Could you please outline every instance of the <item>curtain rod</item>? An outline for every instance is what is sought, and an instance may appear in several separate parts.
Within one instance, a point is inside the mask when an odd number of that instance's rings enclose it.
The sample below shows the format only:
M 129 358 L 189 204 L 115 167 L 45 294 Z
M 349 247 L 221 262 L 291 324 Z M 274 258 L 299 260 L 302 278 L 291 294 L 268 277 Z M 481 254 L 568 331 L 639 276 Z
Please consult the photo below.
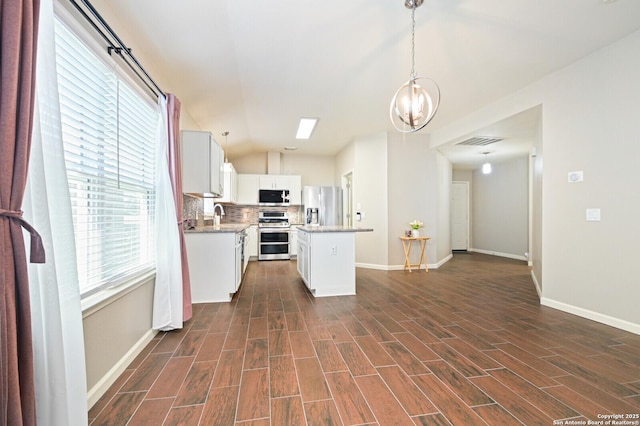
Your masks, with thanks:
M 159 86 L 151 77 L 134 56 L 130 48 L 128 48 L 89 1 L 87 0 L 81 0 L 85 7 L 90 11 L 93 16 L 108 34 L 106 34 L 75 0 L 69 0 L 80 13 L 101 36 L 108 44 L 107 51 L 110 56 L 114 52 L 120 55 L 124 61 L 134 73 L 156 97 L 160 94 L 165 98 L 167 97 L 165 92 Z M 122 54 L 124 53 L 129 57 L 133 64 Z M 115 43 L 109 38 L 110 36 L 115 42 Z

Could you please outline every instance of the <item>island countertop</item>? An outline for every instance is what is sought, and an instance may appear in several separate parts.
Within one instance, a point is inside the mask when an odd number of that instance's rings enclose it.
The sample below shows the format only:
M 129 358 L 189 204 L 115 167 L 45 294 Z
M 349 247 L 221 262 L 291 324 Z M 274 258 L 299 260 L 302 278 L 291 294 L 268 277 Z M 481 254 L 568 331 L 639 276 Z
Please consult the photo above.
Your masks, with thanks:
M 311 233 L 324 233 L 347 232 L 372 232 L 373 228 L 350 227 L 348 226 L 318 226 L 304 225 L 302 226 L 297 226 L 298 230 Z
M 184 229 L 185 234 L 190 233 L 236 233 L 241 232 L 245 230 L 251 226 L 251 224 L 241 224 L 237 223 L 235 224 L 222 224 L 217 226 L 213 225 L 203 226 L 198 226 L 192 229 Z

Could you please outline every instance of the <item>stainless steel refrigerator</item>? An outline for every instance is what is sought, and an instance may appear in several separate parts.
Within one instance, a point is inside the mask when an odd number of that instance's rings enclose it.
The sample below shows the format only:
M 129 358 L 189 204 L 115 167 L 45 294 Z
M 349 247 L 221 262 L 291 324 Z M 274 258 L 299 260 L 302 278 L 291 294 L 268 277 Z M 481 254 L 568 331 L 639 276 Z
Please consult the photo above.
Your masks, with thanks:
M 302 193 L 302 200 L 304 207 L 305 224 L 313 225 L 315 215 L 311 213 L 317 213 L 317 225 L 324 226 L 337 226 L 343 224 L 342 213 L 342 189 L 339 187 L 325 186 L 304 186 Z

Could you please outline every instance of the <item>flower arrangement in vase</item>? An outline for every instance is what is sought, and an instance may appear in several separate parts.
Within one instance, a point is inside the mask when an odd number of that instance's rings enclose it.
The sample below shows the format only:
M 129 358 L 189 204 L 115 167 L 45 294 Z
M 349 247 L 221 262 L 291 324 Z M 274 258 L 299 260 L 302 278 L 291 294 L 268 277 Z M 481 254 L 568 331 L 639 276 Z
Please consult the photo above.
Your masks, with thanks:
M 423 222 L 416 220 L 413 221 L 409 223 L 409 224 L 412 229 L 411 232 L 411 236 L 414 237 L 419 237 L 419 229 L 423 227 L 424 226 Z

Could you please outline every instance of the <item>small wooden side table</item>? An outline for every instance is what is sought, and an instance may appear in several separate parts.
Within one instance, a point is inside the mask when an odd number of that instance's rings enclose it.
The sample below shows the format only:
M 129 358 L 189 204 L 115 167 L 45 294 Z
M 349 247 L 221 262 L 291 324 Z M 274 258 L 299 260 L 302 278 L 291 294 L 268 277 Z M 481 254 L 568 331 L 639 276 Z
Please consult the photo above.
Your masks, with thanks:
M 412 272 L 412 267 L 417 267 L 418 271 L 424 262 L 425 267 L 425 271 L 428 272 L 428 267 L 425 258 L 424 251 L 425 253 L 426 244 L 430 237 L 408 237 L 404 236 L 400 238 L 402 241 L 405 257 L 404 270 L 409 269 L 409 272 Z M 418 241 L 421 252 L 419 262 L 416 264 L 410 264 L 410 258 L 412 243 L 414 241 Z

